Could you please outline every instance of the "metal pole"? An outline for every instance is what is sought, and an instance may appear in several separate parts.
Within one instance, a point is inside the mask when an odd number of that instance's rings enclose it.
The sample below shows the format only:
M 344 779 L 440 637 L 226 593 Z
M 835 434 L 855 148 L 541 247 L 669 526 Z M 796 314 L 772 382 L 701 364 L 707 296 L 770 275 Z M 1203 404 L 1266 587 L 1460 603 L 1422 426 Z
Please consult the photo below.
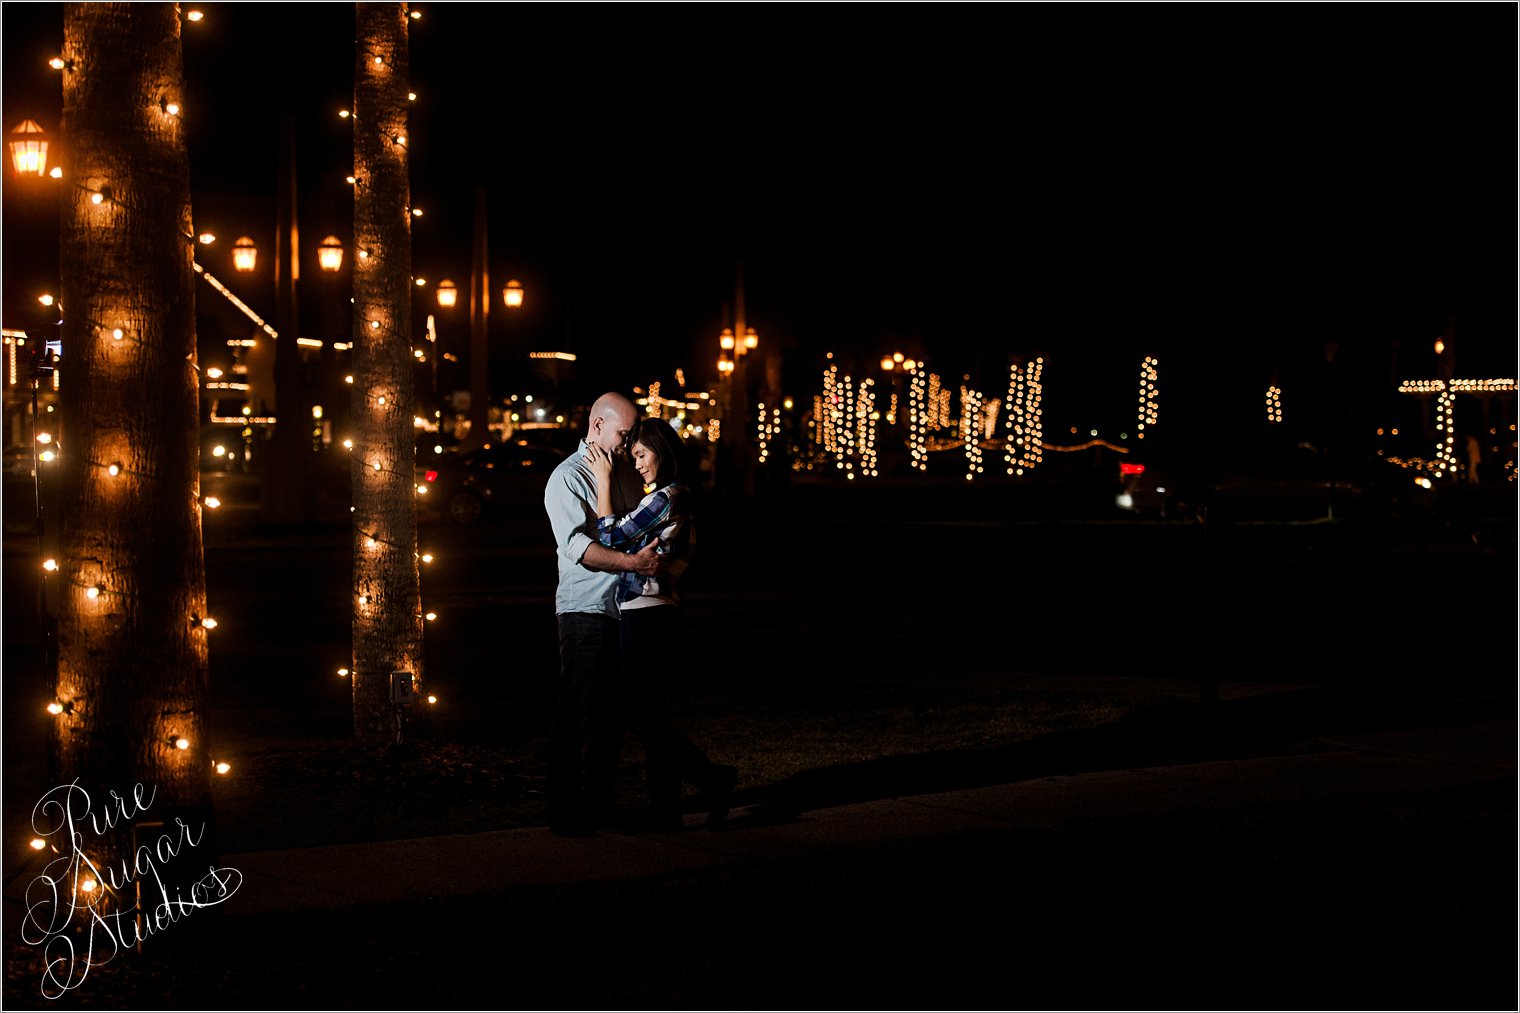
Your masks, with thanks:
M 473 256 L 470 296 L 471 351 L 470 441 L 477 447 L 489 441 L 489 376 L 488 343 L 489 285 L 487 262 L 486 188 L 478 186 L 475 191 L 475 210 Z

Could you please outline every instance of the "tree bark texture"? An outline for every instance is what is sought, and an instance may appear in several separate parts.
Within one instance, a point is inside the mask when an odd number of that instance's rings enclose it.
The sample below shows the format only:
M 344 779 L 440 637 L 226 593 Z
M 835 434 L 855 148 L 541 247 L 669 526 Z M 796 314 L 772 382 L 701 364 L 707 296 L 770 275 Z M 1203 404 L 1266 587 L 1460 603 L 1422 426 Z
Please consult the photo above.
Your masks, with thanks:
M 408 14 L 406 4 L 357 4 L 354 122 L 355 208 L 354 241 L 354 380 L 351 411 L 357 434 L 353 450 L 354 588 L 352 688 L 356 739 L 365 746 L 381 746 L 398 740 L 401 710 L 392 700 L 391 673 L 408 672 L 415 687 L 422 678 L 423 636 L 416 543 L 414 396 L 412 377 L 409 166 L 408 149 Z
M 78 780 L 100 813 L 112 791 L 126 799 L 139 783 L 155 802 L 138 822 L 188 814 L 197 829 L 210 820 L 212 759 L 206 739 L 208 659 L 199 480 L 193 241 L 188 168 L 182 121 L 170 105 L 184 103 L 179 11 L 173 3 L 83 3 L 65 5 L 62 146 L 65 192 L 62 204 L 60 284 L 62 319 L 59 561 L 60 595 L 55 699 L 66 708 L 55 719 L 51 753 L 56 784 Z M 83 836 L 108 852 L 132 846 L 125 822 L 113 833 Z M 188 861 L 205 872 L 204 848 Z

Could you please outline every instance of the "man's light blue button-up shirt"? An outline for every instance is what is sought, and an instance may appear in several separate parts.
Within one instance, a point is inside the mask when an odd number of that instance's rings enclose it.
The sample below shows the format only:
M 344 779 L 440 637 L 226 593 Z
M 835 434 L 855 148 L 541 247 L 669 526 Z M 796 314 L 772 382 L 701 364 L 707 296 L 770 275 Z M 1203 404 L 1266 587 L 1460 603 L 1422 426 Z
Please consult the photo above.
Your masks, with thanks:
M 618 574 L 588 569 L 580 563 L 588 546 L 597 543 L 597 501 L 596 480 L 589 465 L 583 440 L 579 447 L 555 469 L 546 484 L 544 502 L 555 540 L 559 579 L 556 592 L 556 613 L 602 613 L 614 618 L 619 615 L 614 595 Z M 633 508 L 643 495 L 633 469 L 621 458 L 614 469 L 613 505 L 619 517 Z

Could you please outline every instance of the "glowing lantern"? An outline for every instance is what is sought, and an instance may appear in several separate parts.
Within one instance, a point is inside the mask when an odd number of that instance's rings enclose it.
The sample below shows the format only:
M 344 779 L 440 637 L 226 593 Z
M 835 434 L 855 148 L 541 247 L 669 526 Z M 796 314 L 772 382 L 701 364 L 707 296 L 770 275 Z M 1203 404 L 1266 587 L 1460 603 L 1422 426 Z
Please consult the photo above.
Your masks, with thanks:
M 243 236 L 234 241 L 233 248 L 233 265 L 236 271 L 246 273 L 255 271 L 257 256 L 257 249 L 253 240 L 247 236 Z
M 17 174 L 23 176 L 31 175 L 42 176 L 46 175 L 46 164 L 48 147 L 47 134 L 34 120 L 25 119 L 12 132 L 9 144 L 14 167 Z
M 340 269 L 343 258 L 343 248 L 337 236 L 329 235 L 318 246 L 318 257 L 320 268 L 325 271 L 335 272 Z

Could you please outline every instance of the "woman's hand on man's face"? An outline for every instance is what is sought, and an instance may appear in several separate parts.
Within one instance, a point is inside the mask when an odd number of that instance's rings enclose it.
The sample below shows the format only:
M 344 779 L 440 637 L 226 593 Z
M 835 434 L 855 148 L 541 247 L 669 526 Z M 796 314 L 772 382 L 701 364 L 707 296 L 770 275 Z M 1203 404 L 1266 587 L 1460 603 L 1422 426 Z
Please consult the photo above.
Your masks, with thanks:
M 610 478 L 614 465 L 614 458 L 610 452 L 594 444 L 588 444 L 588 459 L 592 472 L 600 479 Z

